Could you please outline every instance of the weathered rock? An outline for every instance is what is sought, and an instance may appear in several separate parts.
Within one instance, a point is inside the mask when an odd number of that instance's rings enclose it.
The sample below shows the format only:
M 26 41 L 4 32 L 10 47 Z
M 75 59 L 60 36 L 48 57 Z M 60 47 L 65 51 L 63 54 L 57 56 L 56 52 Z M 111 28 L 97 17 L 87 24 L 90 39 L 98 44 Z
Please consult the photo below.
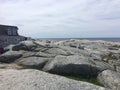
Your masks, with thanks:
M 97 60 L 101 61 L 102 59 L 102 58 L 99 54 L 91 53 L 90 57 L 95 60 Z
M 9 51 L 5 53 L 4 54 L 0 55 L 0 62 L 7 63 L 9 63 L 14 62 L 14 61 L 22 56 L 22 51 Z
M 120 73 L 120 66 L 116 66 L 116 71 Z
M 9 64 L 7 63 L 1 63 L 0 65 L 0 69 L 22 69 L 25 68 L 14 63 Z
M 0 82 L 1 80 L 0 86 L 0 90 L 109 90 L 107 89 L 102 87 L 87 83 L 88 82 L 77 81 L 69 79 L 68 79 L 64 77 L 59 76 L 50 74 L 36 70 L 29 70 L 31 69 L 27 70 L 27 69 L 25 70 L 0 70 Z
M 86 57 L 77 55 L 65 56 L 60 55 L 56 56 L 54 60 L 49 61 L 44 67 L 43 70 L 46 71 L 53 73 L 60 74 L 66 75 L 64 74 L 71 75 L 80 75 L 89 77 L 93 76 L 97 76 L 98 72 L 100 72 L 100 68 L 95 66 L 93 62 L 92 62 Z
M 38 44 L 45 46 L 48 44 L 50 44 L 51 40 L 50 42 L 47 40 L 36 40 L 35 42 Z
M 40 52 L 38 52 L 35 54 L 33 55 L 39 57 L 51 58 L 56 56 L 56 54 L 50 54 L 39 51 Z
M 79 40 L 76 39 L 72 40 L 65 40 L 57 42 L 54 44 L 61 46 L 68 46 L 80 49 L 84 49 L 82 50 L 87 49 L 96 50 L 107 49 L 106 44 L 105 46 L 105 41 L 95 41 L 83 40 Z
M 107 69 L 111 70 L 115 70 L 114 67 L 107 63 L 102 61 L 96 60 L 92 60 L 91 58 L 91 62 L 95 64 L 93 65 L 101 71 L 99 72 L 106 70 Z
M 64 46 L 59 46 L 59 48 L 65 51 L 70 55 L 80 55 L 89 56 L 90 54 L 90 53 L 84 50 L 81 50 L 77 48 L 68 47 Z
M 31 57 L 21 58 L 23 59 L 19 60 L 19 62 L 17 62 L 18 64 L 23 66 L 28 67 L 34 68 L 41 69 L 46 63 L 47 62 L 51 59 L 49 58 L 37 57 L 33 56 Z
M 5 52 L 8 51 L 12 51 L 12 48 L 16 45 L 10 45 L 4 48 Z
M 61 55 L 68 55 L 67 52 L 66 52 L 63 50 L 59 48 L 51 48 L 43 52 L 50 54 Z
M 13 47 L 14 52 L 15 51 L 24 50 L 32 51 L 33 50 L 38 46 L 34 43 L 32 42 L 34 41 L 23 41 Z
M 120 60 L 109 60 L 108 62 L 113 68 L 114 66 L 114 68 L 116 71 L 120 72 Z
M 106 70 L 104 71 L 98 75 L 98 79 L 105 87 L 110 88 L 113 90 L 120 90 L 120 73 L 110 70 Z

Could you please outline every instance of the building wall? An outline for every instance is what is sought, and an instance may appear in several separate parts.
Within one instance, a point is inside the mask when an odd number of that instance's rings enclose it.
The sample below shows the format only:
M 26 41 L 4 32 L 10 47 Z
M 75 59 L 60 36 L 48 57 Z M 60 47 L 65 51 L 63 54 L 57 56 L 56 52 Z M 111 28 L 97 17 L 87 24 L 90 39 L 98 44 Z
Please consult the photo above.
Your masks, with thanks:
M 13 35 L 18 35 L 18 31 L 17 33 L 18 27 L 14 26 L 2 25 L 0 25 L 0 35 L 9 35 L 10 32 L 12 36 Z M 16 33 L 16 34 L 13 33 L 17 32 Z
M 12 44 L 16 44 L 20 42 L 25 40 L 26 38 L 27 37 L 19 36 L 18 31 L 18 27 L 16 26 L 2 25 L 0 25 L 0 45 L 5 46 Z
M 10 29 L 8 29 L 7 31 L 7 35 L 12 36 L 18 36 L 18 34 L 17 30 L 12 29 L 14 30 Z
M 4 47 L 11 44 L 16 44 L 20 42 L 25 40 L 27 38 L 20 36 L 0 36 L 0 45 L 4 46 Z

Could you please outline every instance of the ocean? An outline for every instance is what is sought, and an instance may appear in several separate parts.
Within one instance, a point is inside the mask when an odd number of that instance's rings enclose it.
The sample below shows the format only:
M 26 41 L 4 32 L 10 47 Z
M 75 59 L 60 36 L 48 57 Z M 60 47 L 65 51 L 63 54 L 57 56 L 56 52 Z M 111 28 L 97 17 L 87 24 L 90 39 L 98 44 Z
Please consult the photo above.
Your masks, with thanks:
M 65 40 L 74 39 L 87 40 L 100 40 L 109 41 L 116 42 L 120 42 L 120 38 L 38 38 L 41 40 L 58 40 L 56 41 Z

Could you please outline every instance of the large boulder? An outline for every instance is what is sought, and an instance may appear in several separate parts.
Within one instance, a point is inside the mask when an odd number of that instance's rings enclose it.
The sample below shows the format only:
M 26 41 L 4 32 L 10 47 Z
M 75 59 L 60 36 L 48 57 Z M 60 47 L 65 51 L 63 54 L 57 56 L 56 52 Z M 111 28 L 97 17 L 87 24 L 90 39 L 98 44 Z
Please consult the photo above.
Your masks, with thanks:
M 72 80 L 70 79 L 68 79 L 64 77 L 59 76 L 46 73 L 41 71 L 35 70 L 25 69 L 27 70 L 6 70 L 2 69 L 4 70 L 0 70 L 0 82 L 1 80 L 0 86 L 0 90 L 108 90 L 108 89 L 98 86 L 85 82 Z
M 89 60 L 89 58 L 82 56 L 77 55 L 65 56 L 59 55 L 55 57 L 54 60 L 48 61 L 48 63 L 44 66 L 43 70 L 49 72 L 57 74 L 59 74 L 66 75 L 64 74 L 71 75 L 78 75 L 90 77 L 93 76 L 97 76 L 99 72 L 103 70 L 104 69 L 100 69 L 104 67 L 99 67 L 99 64 L 97 63 L 92 62 L 94 61 Z
M 21 60 L 18 60 L 20 61 L 16 63 L 20 65 L 21 65 L 25 67 L 36 68 L 36 69 L 40 69 L 51 59 L 49 58 L 37 57 L 33 56 L 31 57 L 21 58 Z
M 98 79 L 105 87 L 110 88 L 113 90 L 120 90 L 120 73 L 110 70 L 106 70 L 102 72 L 98 75 Z
M 14 48 L 11 48 L 15 51 L 24 50 L 30 51 L 34 50 L 37 46 L 37 44 L 36 44 L 32 41 L 23 41 L 18 44 L 12 47 Z
M 23 52 L 21 51 L 9 51 L 1 55 L 0 56 L 0 62 L 6 63 L 10 63 L 13 62 L 17 59 L 21 57 L 22 57 Z
M 67 55 L 69 54 L 65 51 L 59 48 L 51 48 L 45 51 L 44 52 L 49 54 L 62 55 Z

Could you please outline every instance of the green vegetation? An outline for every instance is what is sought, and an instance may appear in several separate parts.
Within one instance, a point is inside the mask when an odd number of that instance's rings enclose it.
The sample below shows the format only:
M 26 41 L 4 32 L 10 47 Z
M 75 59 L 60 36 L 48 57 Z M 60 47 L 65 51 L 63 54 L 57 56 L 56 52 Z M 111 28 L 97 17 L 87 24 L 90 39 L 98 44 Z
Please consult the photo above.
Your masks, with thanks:
M 102 56 L 102 60 L 108 63 L 109 60 L 117 60 L 117 57 L 115 56 L 111 53 L 110 53 L 106 55 L 104 55 Z
M 100 86 L 104 87 L 104 85 L 103 85 L 98 81 L 96 77 L 87 78 L 79 76 L 80 77 L 72 76 L 64 76 L 70 79 L 73 79 L 78 81 L 82 81 L 94 84 Z

